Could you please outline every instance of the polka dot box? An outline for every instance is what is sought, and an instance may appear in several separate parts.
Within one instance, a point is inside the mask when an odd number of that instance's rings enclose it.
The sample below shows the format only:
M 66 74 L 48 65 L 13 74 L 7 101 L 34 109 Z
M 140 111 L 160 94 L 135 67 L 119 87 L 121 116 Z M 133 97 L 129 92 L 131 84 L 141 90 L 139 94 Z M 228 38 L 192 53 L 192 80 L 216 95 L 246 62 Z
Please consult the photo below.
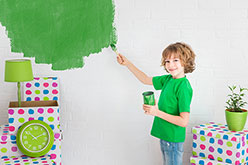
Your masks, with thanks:
M 14 135 L 10 135 L 9 132 L 9 127 L 8 125 L 4 125 L 0 127 L 0 157 L 5 156 L 12 156 L 13 153 L 17 152 L 18 149 L 16 145 L 16 136 Z
M 59 85 L 58 78 L 56 77 L 35 77 L 33 81 L 28 82 L 24 82 L 24 100 L 27 101 L 40 101 L 45 100 L 43 101 L 50 100 L 59 100 Z
M 191 165 L 229 165 L 226 163 L 217 161 L 206 158 L 198 157 L 199 156 L 194 156 L 190 158 L 190 161 Z
M 9 130 L 11 135 L 16 135 L 19 127 L 26 122 L 32 120 L 40 120 L 46 122 L 53 129 L 54 133 L 59 132 L 60 132 L 60 124 L 59 119 L 60 121 L 59 111 L 59 107 L 57 101 L 50 100 L 52 101 L 25 101 L 21 103 L 21 107 L 18 107 L 18 102 L 10 102 L 9 109 L 8 108 L 9 122 Z
M 198 156 L 198 158 L 202 158 L 201 164 L 211 165 L 205 163 L 209 160 L 213 160 L 226 163 L 224 164 L 233 164 L 238 165 L 243 164 L 248 161 L 248 130 L 244 129 L 243 131 L 237 132 L 233 131 L 229 131 L 227 125 L 219 124 L 213 122 L 208 123 L 200 125 L 192 128 L 193 138 L 193 156 Z M 196 164 L 200 164 L 199 162 Z
M 43 165 L 50 165 L 54 164 L 50 158 L 50 156 L 44 156 L 36 158 L 26 157 L 28 156 L 22 155 L 21 157 L 17 157 L 5 158 L 1 159 L 0 162 L 1 165 L 36 165 L 34 164 Z
M 0 126 L 0 158 L 5 160 L 5 162 L 9 162 L 7 159 L 14 156 L 16 159 L 22 155 L 21 151 L 19 151 L 19 150 L 16 143 L 16 136 L 14 135 L 10 135 L 9 126 L 10 125 L 2 125 L 4 126 Z M 61 134 L 59 133 L 55 133 L 54 138 L 55 136 L 54 144 L 52 148 L 47 155 L 49 155 L 49 159 L 53 160 L 56 165 L 60 165 L 61 163 Z M 2 165 L 1 162 L 0 165 Z M 32 165 L 32 162 L 31 163 Z

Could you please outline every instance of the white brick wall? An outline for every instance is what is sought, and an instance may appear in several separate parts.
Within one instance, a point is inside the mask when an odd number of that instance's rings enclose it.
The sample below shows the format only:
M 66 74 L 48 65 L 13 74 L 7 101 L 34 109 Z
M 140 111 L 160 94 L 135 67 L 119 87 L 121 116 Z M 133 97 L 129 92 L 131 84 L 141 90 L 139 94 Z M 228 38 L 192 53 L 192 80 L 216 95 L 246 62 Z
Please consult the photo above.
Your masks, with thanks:
M 142 70 L 152 76 L 166 73 L 160 66 L 161 52 L 168 44 L 179 41 L 183 41 L 191 45 L 197 56 L 196 60 L 197 68 L 195 72 L 188 75 L 194 90 L 190 122 L 187 131 L 187 138 L 185 144 L 184 165 L 188 165 L 191 154 L 192 135 L 190 131 L 191 127 L 211 120 L 225 124 L 224 107 L 228 90 L 227 85 L 235 84 L 248 87 L 248 0 L 159 0 L 115 0 L 116 10 L 116 23 L 118 38 L 117 46 L 120 52 L 125 55 Z M 35 64 L 33 59 L 33 69 L 36 76 L 59 76 L 61 85 L 61 109 L 64 134 L 63 149 L 63 161 L 65 165 L 161 165 L 162 161 L 158 139 L 151 137 L 149 133 L 153 118 L 142 113 L 142 91 L 153 90 L 152 87 L 143 85 L 135 79 L 126 68 L 119 66 L 116 62 L 116 56 L 108 47 L 98 54 L 94 54 L 85 59 L 85 68 L 59 72 L 51 70 L 51 65 L 41 64 Z M 5 27 L 0 26 L 0 124 L 7 123 L 7 110 L 8 102 L 16 99 L 16 84 L 4 82 L 4 63 L 6 59 L 22 57 L 22 53 L 11 53 L 9 40 L 5 34 Z M 157 100 L 160 92 L 156 92 Z

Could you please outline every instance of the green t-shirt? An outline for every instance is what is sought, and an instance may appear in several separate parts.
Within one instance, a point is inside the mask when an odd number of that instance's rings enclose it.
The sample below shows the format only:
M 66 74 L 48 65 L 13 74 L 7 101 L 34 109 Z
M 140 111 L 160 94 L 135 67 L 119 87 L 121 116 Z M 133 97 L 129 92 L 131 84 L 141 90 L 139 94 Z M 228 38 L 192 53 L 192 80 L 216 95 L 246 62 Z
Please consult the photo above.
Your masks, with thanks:
M 157 76 L 152 78 L 154 88 L 157 90 L 162 90 L 160 96 L 158 103 L 158 109 L 168 114 L 180 116 L 181 111 L 182 112 L 190 112 L 190 105 L 192 98 L 192 94 L 193 92 L 190 84 L 186 76 L 182 78 L 177 79 L 173 79 L 171 75 L 165 75 L 161 76 Z M 169 142 L 184 142 L 185 140 L 186 128 L 170 123 L 165 120 L 155 116 L 151 132 L 151 135 Z

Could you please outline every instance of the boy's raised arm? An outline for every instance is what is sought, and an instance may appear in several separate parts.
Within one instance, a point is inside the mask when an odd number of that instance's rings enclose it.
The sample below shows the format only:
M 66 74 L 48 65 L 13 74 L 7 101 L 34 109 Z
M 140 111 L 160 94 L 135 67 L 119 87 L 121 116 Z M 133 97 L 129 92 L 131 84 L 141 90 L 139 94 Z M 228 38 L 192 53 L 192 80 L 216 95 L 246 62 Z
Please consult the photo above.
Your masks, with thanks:
M 153 85 L 152 81 L 152 77 L 147 76 L 146 74 L 141 71 L 133 64 L 124 56 L 120 54 L 118 54 L 117 59 L 117 60 L 120 65 L 127 66 L 128 69 L 134 74 L 136 78 L 142 82 L 144 84 L 149 85 Z

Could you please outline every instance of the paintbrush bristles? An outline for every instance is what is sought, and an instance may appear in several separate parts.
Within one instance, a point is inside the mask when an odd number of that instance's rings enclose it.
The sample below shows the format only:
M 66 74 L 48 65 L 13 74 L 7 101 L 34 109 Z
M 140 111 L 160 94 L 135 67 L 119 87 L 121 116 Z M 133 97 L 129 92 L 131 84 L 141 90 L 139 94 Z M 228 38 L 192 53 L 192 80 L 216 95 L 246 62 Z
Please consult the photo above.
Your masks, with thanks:
M 118 54 L 117 49 L 115 45 L 116 44 L 110 44 L 111 47 L 114 52 L 118 55 L 119 53 Z
M 116 44 L 110 44 L 110 45 L 112 49 L 112 50 L 116 52 L 117 50 L 116 46 L 114 45 Z

